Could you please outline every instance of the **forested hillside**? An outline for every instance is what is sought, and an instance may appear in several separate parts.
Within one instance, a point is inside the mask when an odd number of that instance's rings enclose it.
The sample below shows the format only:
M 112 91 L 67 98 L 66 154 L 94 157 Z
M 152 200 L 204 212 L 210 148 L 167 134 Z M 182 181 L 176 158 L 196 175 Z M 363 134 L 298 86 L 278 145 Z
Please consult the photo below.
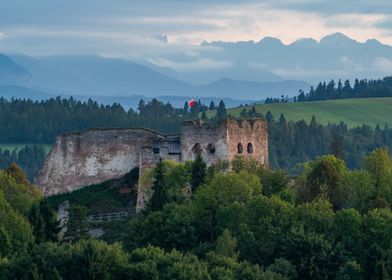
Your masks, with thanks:
M 313 159 L 317 156 L 332 153 L 346 160 L 347 164 L 350 168 L 358 168 L 362 166 L 362 157 L 368 154 L 373 149 L 384 146 L 392 148 L 392 128 L 382 123 L 373 127 L 366 125 L 355 127 L 349 126 L 336 119 L 331 124 L 325 125 L 326 121 L 322 119 L 324 125 L 319 123 L 319 119 L 311 116 L 312 111 L 296 110 L 300 114 L 309 117 L 309 121 L 299 120 L 290 122 L 293 113 L 293 109 L 287 109 L 288 117 L 284 114 L 276 114 L 280 110 L 265 111 L 264 106 L 298 106 L 312 103 L 278 104 L 259 105 L 252 108 L 240 108 L 236 110 L 226 110 L 223 102 L 217 105 L 212 103 L 208 107 L 199 102 L 191 109 L 186 105 L 181 109 L 176 109 L 169 104 L 165 104 L 154 99 L 147 103 L 141 101 L 137 112 L 132 110 L 126 111 L 119 105 L 104 106 L 90 100 L 84 103 L 71 98 L 62 100 L 58 98 L 40 102 L 21 100 L 6 101 L 0 98 L 0 143 L 52 143 L 59 133 L 98 127 L 127 127 L 134 126 L 150 128 L 167 133 L 179 133 L 183 120 L 197 118 L 201 116 L 204 120 L 213 122 L 232 114 L 237 117 L 261 117 L 267 119 L 269 126 L 269 141 L 270 163 L 272 167 L 285 169 L 291 173 L 297 173 L 296 164 Z M 30 180 L 44 161 L 45 153 L 41 147 L 27 147 L 22 151 L 16 152 L 0 151 L 0 167 L 8 166 L 11 162 L 16 162 L 24 168 Z M 374 111 L 378 111 L 376 115 L 381 113 L 383 107 L 373 100 L 363 99 L 351 99 L 365 102 L 363 114 L 368 115 Z M 206 113 L 208 109 L 217 110 L 217 114 L 209 119 Z M 328 104 L 319 104 L 325 108 Z M 385 114 L 392 112 L 385 109 Z
M 96 240 L 90 237 L 89 230 L 98 227 L 86 219 L 88 204 L 83 205 L 83 200 L 72 200 L 65 240 L 58 242 L 56 236 L 60 229 L 50 202 L 42 198 L 37 190 L 29 184 L 18 167 L 14 165 L 0 173 L 0 279 L 214 279 L 387 279 L 391 275 L 392 249 L 392 211 L 392 158 L 385 149 L 377 149 L 364 159 L 364 168 L 357 170 L 349 170 L 343 161 L 333 156 L 325 156 L 304 164 L 297 179 L 291 182 L 282 170 L 271 170 L 239 157 L 230 163 L 221 162 L 207 169 L 201 158 L 185 164 L 168 161 L 160 162 L 154 170 L 145 174 L 143 178 L 151 187 L 150 200 L 145 211 L 137 217 L 131 217 L 115 228 L 117 235 Z

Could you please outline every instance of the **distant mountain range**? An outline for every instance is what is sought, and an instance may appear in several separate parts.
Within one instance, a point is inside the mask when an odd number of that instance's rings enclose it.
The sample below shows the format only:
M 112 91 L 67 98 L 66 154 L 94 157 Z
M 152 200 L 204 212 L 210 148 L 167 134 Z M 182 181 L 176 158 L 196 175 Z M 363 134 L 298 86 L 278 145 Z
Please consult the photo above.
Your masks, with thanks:
M 148 100 L 154 97 L 158 97 L 162 100 L 175 104 L 183 105 L 185 101 L 191 97 L 200 98 L 208 103 L 212 100 L 218 101 L 223 98 L 233 106 L 262 100 L 271 96 L 292 95 L 297 93 L 298 89 L 310 87 L 306 82 L 296 81 L 252 82 L 222 78 L 214 82 L 204 85 L 194 85 L 180 80 L 144 65 L 120 59 L 105 58 L 93 55 L 85 56 L 59 56 L 34 58 L 23 55 L 1 55 L 0 68 L 3 74 L 0 83 L 0 96 L 31 98 L 37 100 L 51 96 L 76 96 L 83 100 L 93 96 L 97 100 L 107 104 L 114 102 L 120 102 L 126 106 L 134 107 L 141 98 Z
M 211 100 L 217 100 L 224 97 L 231 105 L 260 101 L 268 97 L 293 96 L 297 94 L 299 89 L 307 91 L 312 83 L 333 78 L 378 78 L 389 75 L 392 71 L 392 47 L 371 39 L 363 43 L 358 42 L 339 33 L 323 37 L 319 42 L 312 39 L 301 39 L 289 45 L 283 44 L 279 39 L 267 37 L 257 42 L 203 42 L 193 54 L 179 53 L 155 61 L 147 58 L 132 62 L 123 59 L 107 58 L 95 55 L 32 57 L 21 55 L 10 55 L 0 54 L 0 95 L 38 99 L 50 96 L 77 96 L 81 99 L 92 97 L 106 104 L 114 101 L 133 107 L 141 97 L 148 100 L 154 97 L 177 104 L 183 103 L 190 97 L 202 98 L 207 103 Z
M 267 37 L 257 42 L 252 41 L 244 42 L 203 42 L 200 47 L 200 56 L 206 59 L 230 62 L 233 66 L 238 63 L 247 64 L 249 69 L 262 69 L 271 73 L 285 80 L 303 80 L 312 83 L 330 79 L 379 78 L 391 74 L 392 70 L 392 46 L 385 45 L 374 39 L 370 39 L 363 43 L 354 40 L 341 33 L 336 33 L 323 37 L 318 43 L 316 40 L 309 38 L 300 39 L 288 45 L 283 44 L 279 39 L 275 38 Z M 256 80 L 251 76 L 249 76 L 251 80 Z

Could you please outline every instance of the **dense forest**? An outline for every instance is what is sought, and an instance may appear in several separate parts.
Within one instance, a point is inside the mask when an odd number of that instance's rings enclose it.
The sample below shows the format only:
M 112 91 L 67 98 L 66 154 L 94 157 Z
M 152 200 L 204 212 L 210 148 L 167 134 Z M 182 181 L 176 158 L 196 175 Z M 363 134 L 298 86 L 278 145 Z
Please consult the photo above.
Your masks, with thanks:
M 175 133 L 179 131 L 183 120 L 198 117 L 201 112 L 206 117 L 205 112 L 209 109 L 221 111 L 225 112 L 225 105 L 222 100 L 217 106 L 212 102 L 208 108 L 199 101 L 195 103 L 194 107 L 189 108 L 187 102 L 182 109 L 173 108 L 169 103 L 165 104 L 155 99 L 146 104 L 143 100 L 140 101 L 137 112 L 131 109 L 127 111 L 119 104 L 107 105 L 103 105 L 91 100 L 85 102 L 77 101 L 71 97 L 68 99 L 62 99 L 58 98 L 46 100 L 41 102 L 28 100 L 14 99 L 8 102 L 5 98 L 0 98 L 0 143 L 52 143 L 57 135 L 63 132 L 78 131 L 89 128 L 104 127 L 127 127 L 134 126 L 150 128 L 167 133 Z
M 123 229 L 112 242 L 92 239 L 88 233 L 93 225 L 86 220 L 86 205 L 71 205 L 67 231 L 62 242 L 57 241 L 57 235 L 60 229 L 53 211 L 53 204 L 42 196 L 27 180 L 20 169 L 14 164 L 0 173 L 0 279 L 354 279 L 388 279 L 392 272 L 392 160 L 386 149 L 377 149 L 364 159 L 364 168 L 351 171 L 342 160 L 332 155 L 319 158 L 301 165 L 301 172 L 295 181 L 290 180 L 283 171 L 269 169 L 238 157 L 232 163 L 220 162 L 208 168 L 201 157 L 185 164 L 168 161 L 161 162 L 142 178 L 151 185 L 150 199 L 147 208 L 143 213 L 124 222 Z
M 12 163 L 17 163 L 24 171 L 29 180 L 33 180 L 34 176 L 39 170 L 42 166 L 45 160 L 46 156 L 45 150 L 44 150 L 43 146 L 37 145 L 27 145 L 19 150 L 15 149 L 11 151 L 6 149 L 0 149 L 0 169 L 4 169 Z
M 351 85 L 350 81 L 346 80 L 343 84 L 340 79 L 337 83 L 333 80 L 327 83 L 323 82 L 318 83 L 317 88 L 311 87 L 308 94 L 301 90 L 300 91 L 298 96 L 294 98 L 294 102 L 316 101 L 333 99 L 352 98 L 388 97 L 392 97 L 392 76 L 381 79 L 373 79 L 369 80 L 365 79 L 355 79 L 354 85 Z M 284 102 L 288 99 L 280 99 L 268 98 L 268 103 L 279 102 Z
M 58 98 L 40 102 L 34 102 L 27 100 L 16 100 L 8 101 L 0 98 L 0 143 L 51 143 L 60 132 L 81 130 L 94 127 L 117 127 L 136 126 L 150 128 L 169 133 L 175 133 L 179 132 L 183 120 L 201 117 L 206 121 L 214 122 L 227 116 L 225 105 L 222 101 L 217 106 L 212 102 L 208 107 L 196 101 L 194 108 L 189 108 L 186 103 L 182 109 L 176 109 L 169 104 L 165 104 L 154 99 L 147 103 L 141 100 L 137 111 L 126 111 L 118 104 L 107 106 L 100 105 L 92 101 L 82 102 L 71 99 L 63 99 Z M 304 121 L 288 122 L 283 115 L 274 117 L 269 111 L 264 117 L 253 108 L 248 110 L 244 109 L 241 113 L 241 117 L 247 118 L 257 117 L 266 118 L 269 125 L 269 145 L 270 163 L 273 168 L 282 168 L 293 174 L 297 173 L 296 164 L 313 159 L 317 156 L 332 153 L 346 161 L 349 168 L 359 168 L 362 164 L 362 158 L 376 148 L 385 146 L 392 149 L 392 129 L 387 126 L 378 126 L 374 129 L 365 125 L 361 127 L 350 129 L 343 123 L 324 126 L 317 123 L 314 117 L 309 124 Z M 25 171 L 29 179 L 33 177 L 43 162 L 45 155 L 41 147 L 27 147 L 19 152 L 0 151 L 0 168 L 16 161 Z M 212 119 L 208 119 L 206 110 L 216 110 L 217 114 Z

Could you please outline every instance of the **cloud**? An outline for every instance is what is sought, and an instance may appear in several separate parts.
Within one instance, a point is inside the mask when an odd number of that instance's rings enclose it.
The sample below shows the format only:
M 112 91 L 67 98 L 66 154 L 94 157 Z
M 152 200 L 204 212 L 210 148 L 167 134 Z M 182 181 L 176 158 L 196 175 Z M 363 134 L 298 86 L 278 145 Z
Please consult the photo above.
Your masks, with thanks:
M 194 1 L 172 0 L 118 0 L 114 1 L 100 0 L 70 0 L 64 1 L 42 0 L 1 0 L 0 5 L 0 25 L 7 36 L 2 36 L 2 44 L 0 50 L 4 52 L 23 52 L 27 54 L 44 55 L 70 53 L 92 53 L 125 57 L 145 57 L 149 59 L 158 59 L 177 52 L 190 52 L 203 41 L 245 41 L 252 40 L 257 41 L 266 36 L 278 37 L 287 44 L 305 36 L 319 39 L 327 34 L 341 32 L 361 42 L 371 38 L 376 38 L 383 42 L 392 44 L 392 36 L 386 27 L 392 11 L 392 1 L 380 0 L 340 0 L 265 0 L 261 1 L 251 0 L 202 0 Z
M 177 71 L 182 72 L 191 72 L 205 70 L 219 70 L 229 68 L 233 66 L 233 63 L 230 61 L 221 61 L 210 59 L 209 59 L 203 58 L 205 59 L 201 59 L 183 63 L 171 61 L 171 60 L 164 59 L 160 59 L 152 60 L 150 62 L 157 65 L 165 67 L 169 67 Z
M 391 73 L 392 71 L 392 60 L 382 57 L 380 57 L 375 60 L 374 65 L 376 69 L 377 70 L 386 73 Z

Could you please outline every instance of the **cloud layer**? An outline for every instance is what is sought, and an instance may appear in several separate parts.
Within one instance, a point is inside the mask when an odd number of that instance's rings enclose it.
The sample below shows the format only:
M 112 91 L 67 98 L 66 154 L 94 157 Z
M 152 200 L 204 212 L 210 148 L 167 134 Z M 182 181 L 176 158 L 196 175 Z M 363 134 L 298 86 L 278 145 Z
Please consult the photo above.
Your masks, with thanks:
M 317 74 L 311 69 L 294 65 L 290 68 L 278 66 L 273 67 L 261 60 L 254 59 L 246 51 L 248 41 L 258 42 L 262 38 L 269 36 L 280 38 L 287 46 L 300 38 L 312 38 L 319 40 L 327 34 L 341 32 L 356 40 L 364 42 L 368 39 L 374 38 L 386 44 L 392 45 L 392 1 L 380 0 L 265 0 L 261 1 L 251 0 L 146 0 L 56 0 L 1 0 L 0 5 L 0 52 L 13 53 L 20 53 L 37 56 L 63 54 L 98 54 L 104 56 L 146 61 L 164 67 L 170 67 L 181 72 L 224 70 L 233 67 L 263 71 L 267 70 L 277 75 L 292 78 L 300 78 Z M 342 72 L 337 72 L 333 69 L 325 69 L 325 76 L 354 72 L 359 74 L 365 68 L 370 66 L 384 72 L 391 71 L 391 58 L 381 56 L 365 65 L 346 55 L 342 55 L 336 63 L 341 66 Z M 207 44 L 199 46 L 202 41 L 244 42 L 236 45 L 235 52 L 225 45 L 224 51 L 218 44 Z M 311 45 L 317 42 L 303 40 Z M 247 66 L 238 65 L 242 60 Z M 250 75 L 246 71 L 244 76 Z

